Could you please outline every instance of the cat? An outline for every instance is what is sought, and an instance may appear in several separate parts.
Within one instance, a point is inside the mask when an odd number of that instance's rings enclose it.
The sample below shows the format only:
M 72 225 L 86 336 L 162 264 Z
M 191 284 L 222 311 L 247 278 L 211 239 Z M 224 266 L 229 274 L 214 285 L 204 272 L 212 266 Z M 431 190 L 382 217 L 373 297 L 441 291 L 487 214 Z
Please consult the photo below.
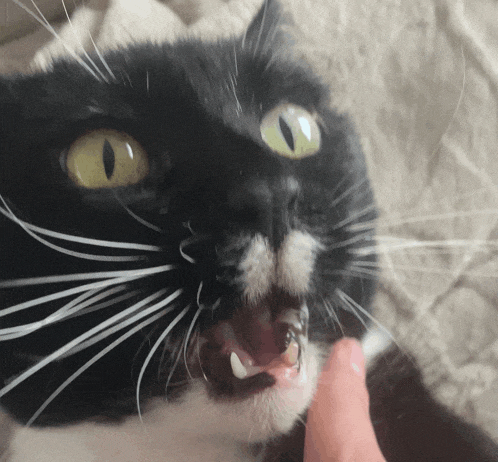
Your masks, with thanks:
M 375 202 L 359 140 L 351 121 L 330 109 L 328 90 L 307 66 L 285 57 L 286 39 L 278 2 L 267 0 L 242 37 L 208 44 L 194 39 L 163 45 L 143 44 L 78 61 L 60 60 L 44 73 L 0 78 L 0 301 L 0 404 L 15 423 L 12 441 L 4 457 L 9 461 L 229 461 L 302 461 L 305 413 L 312 399 L 322 364 L 335 341 L 345 335 L 369 341 L 376 331 L 370 325 L 376 278 L 353 270 L 358 262 L 376 264 L 375 253 L 359 251 L 375 244 Z M 414 361 L 394 345 L 373 358 L 368 377 L 372 418 L 381 449 L 388 461 L 498 461 L 498 448 L 490 438 L 474 426 L 460 420 L 431 397 L 422 382 Z

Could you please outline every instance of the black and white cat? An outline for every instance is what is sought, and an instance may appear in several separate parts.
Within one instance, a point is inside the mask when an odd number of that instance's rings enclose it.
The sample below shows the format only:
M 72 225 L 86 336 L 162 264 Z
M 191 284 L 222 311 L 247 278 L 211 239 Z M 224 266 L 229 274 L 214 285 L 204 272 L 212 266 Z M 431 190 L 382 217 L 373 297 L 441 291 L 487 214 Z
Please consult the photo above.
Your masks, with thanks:
M 330 111 L 327 90 L 308 69 L 279 55 L 285 45 L 277 2 L 269 0 L 263 6 L 243 37 L 213 44 L 192 40 L 159 46 L 147 44 L 112 52 L 91 62 L 59 61 L 48 72 L 27 76 L 3 77 L 0 81 L 0 405 L 17 423 L 4 459 L 11 462 L 48 461 L 301 461 L 305 414 L 313 396 L 322 363 L 334 341 L 345 335 L 362 338 L 369 322 L 376 281 L 355 270 L 360 259 L 374 264 L 375 255 L 358 251 L 374 244 L 375 205 L 360 145 L 349 120 Z M 476 428 L 459 420 L 429 396 L 411 359 L 392 348 L 373 360 L 369 380 L 372 420 L 387 461 L 498 461 L 498 447 Z

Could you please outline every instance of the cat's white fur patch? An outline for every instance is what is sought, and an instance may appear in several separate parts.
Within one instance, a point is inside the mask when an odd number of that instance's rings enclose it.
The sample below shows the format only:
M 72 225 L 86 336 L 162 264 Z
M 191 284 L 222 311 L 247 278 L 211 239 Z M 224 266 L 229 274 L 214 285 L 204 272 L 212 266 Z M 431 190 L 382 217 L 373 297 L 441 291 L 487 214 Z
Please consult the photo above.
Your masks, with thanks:
M 278 252 L 276 272 L 277 274 L 277 286 L 294 295 L 299 295 L 304 294 L 308 291 L 317 253 L 321 246 L 310 234 L 295 230 L 292 230 L 286 237 L 281 247 Z
M 267 389 L 240 402 L 217 402 L 208 397 L 203 380 L 195 381 L 180 403 L 167 403 L 158 399 L 148 406 L 148 411 L 143 414 L 143 423 L 136 417 L 130 418 L 121 425 L 84 424 L 59 428 L 41 429 L 17 427 L 12 440 L 9 462 L 182 462 L 210 462 L 221 461 L 240 462 L 259 461 L 258 455 L 250 453 L 251 444 L 265 441 L 272 437 L 289 431 L 311 402 L 316 386 L 316 381 L 322 366 L 318 347 L 310 343 L 305 350 L 300 374 L 293 386 Z
M 362 348 L 365 358 L 365 363 L 368 368 L 378 356 L 386 352 L 393 342 L 392 337 L 383 329 L 377 326 L 372 326 L 365 334 L 361 340 Z
M 259 234 L 252 239 L 239 266 L 245 296 L 250 301 L 256 301 L 268 293 L 272 286 L 280 288 L 293 295 L 303 295 L 308 291 L 317 253 L 321 247 L 317 240 L 307 233 L 301 231 L 293 230 L 286 237 L 276 253 L 271 249 L 268 239 Z
M 244 294 L 248 300 L 253 301 L 257 300 L 269 292 L 274 279 L 275 257 L 270 247 L 267 239 L 258 234 L 252 239 L 246 252 L 242 260 L 239 265 L 239 269 L 241 273 L 241 279 L 244 289 Z

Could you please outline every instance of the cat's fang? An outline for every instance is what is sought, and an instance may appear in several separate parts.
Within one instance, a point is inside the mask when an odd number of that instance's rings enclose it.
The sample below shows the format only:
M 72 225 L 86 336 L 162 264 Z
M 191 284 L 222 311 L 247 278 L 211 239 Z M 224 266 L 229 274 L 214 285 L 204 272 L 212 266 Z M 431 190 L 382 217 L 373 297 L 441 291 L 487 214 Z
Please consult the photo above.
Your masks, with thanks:
M 240 379 L 244 379 L 248 374 L 247 370 L 242 363 L 236 353 L 232 351 L 231 355 L 230 356 L 230 362 L 232 370 L 233 373 L 236 378 Z

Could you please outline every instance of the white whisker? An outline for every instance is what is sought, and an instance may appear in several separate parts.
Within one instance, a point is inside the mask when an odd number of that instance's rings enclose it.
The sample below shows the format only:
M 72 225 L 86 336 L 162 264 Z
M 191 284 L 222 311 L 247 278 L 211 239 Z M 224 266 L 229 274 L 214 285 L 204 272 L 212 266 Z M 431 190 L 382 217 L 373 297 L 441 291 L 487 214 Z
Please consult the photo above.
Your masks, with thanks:
M 378 229 L 390 228 L 403 226 L 409 224 L 414 224 L 432 221 L 449 220 L 457 218 L 461 218 L 474 217 L 482 215 L 487 215 L 494 216 L 498 215 L 498 208 L 493 208 L 491 209 L 484 209 L 468 211 L 457 211 L 421 216 L 415 216 L 403 218 L 396 220 L 392 218 L 387 221 L 380 219 L 377 224 Z M 370 224 L 367 223 L 359 223 L 351 226 L 350 229 L 354 231 L 360 231 Z
M 359 242 L 364 241 L 375 241 L 375 236 L 370 232 L 364 232 L 348 239 L 342 241 L 336 242 L 329 246 L 327 246 L 327 249 L 330 250 L 346 247 Z M 356 250 L 356 248 L 350 250 L 352 251 Z
M 169 309 L 165 309 L 134 327 L 114 341 L 97 354 L 75 372 L 58 387 L 27 422 L 26 427 L 30 427 L 48 405 L 73 381 L 86 370 L 105 355 L 137 332 L 161 318 L 167 313 Z
M 0 213 L 2 214 L 25 229 L 29 229 L 35 233 L 71 242 L 96 246 L 136 250 L 152 251 L 157 252 L 163 250 L 157 246 L 134 243 L 121 242 L 102 240 L 71 235 L 50 230 L 33 225 L 22 220 L 17 217 L 8 206 L 4 199 L 0 194 L 0 201 L 5 205 L 6 211 L 0 206 Z
M 103 292 L 99 293 L 100 289 L 91 290 L 83 294 L 66 304 L 62 307 L 42 320 L 27 324 L 6 328 L 0 329 L 0 341 L 4 341 L 9 340 L 27 335 L 35 331 L 43 328 L 51 324 L 74 317 L 80 314 L 86 314 L 87 310 L 83 313 L 79 311 L 95 302 L 124 290 L 126 286 L 122 285 Z
M 341 221 L 332 228 L 335 230 L 340 229 L 366 215 L 371 212 L 376 210 L 376 206 L 375 204 L 371 204 L 363 209 L 352 214 L 349 214 L 348 217 Z
M 78 345 L 66 353 L 60 356 L 57 360 L 60 360 L 66 357 L 71 356 L 103 340 L 109 336 L 141 319 L 142 318 L 141 313 L 135 314 L 137 310 L 137 305 L 136 303 L 134 312 L 126 319 L 120 320 L 105 330 Z M 138 306 L 139 309 L 146 304 L 151 302 L 165 294 L 165 290 L 163 290 L 153 294 L 140 302 Z M 169 312 L 175 307 L 168 307 L 166 311 Z
M 330 302 L 323 300 L 324 307 L 325 307 L 328 313 L 339 327 L 341 331 L 343 336 L 345 336 L 345 333 L 343 329 L 342 323 L 341 323 L 337 314 Z
M 367 178 L 365 177 L 360 181 L 354 184 L 345 191 L 339 196 L 332 201 L 331 206 L 331 207 L 335 207 L 336 206 L 347 197 L 351 195 L 367 182 Z
M 104 66 L 107 71 L 114 81 L 118 81 L 115 75 L 112 71 L 99 49 L 94 41 L 92 36 L 89 31 L 89 37 L 91 41 L 95 51 L 101 62 Z
M 339 299 L 341 301 L 353 312 L 363 325 L 368 328 L 363 320 L 359 314 L 361 313 L 374 323 L 384 332 L 397 344 L 397 343 L 393 335 L 374 317 L 366 310 L 354 300 L 344 292 L 340 289 L 336 289 L 335 293 Z
M 156 273 L 156 270 L 165 271 L 174 269 L 173 265 L 165 265 L 152 268 L 144 269 L 102 272 L 80 273 L 29 278 L 23 278 L 11 280 L 0 281 L 0 289 L 7 288 L 31 286 L 36 285 L 69 282 L 97 279 L 110 279 L 120 277 L 126 277 L 140 275 L 148 275 L 152 270 L 152 274 Z
M 377 245 L 373 246 L 367 246 L 348 250 L 353 254 L 362 256 L 374 254 L 389 253 L 399 251 L 409 251 L 411 255 L 413 249 L 431 249 L 431 252 L 438 251 L 448 251 L 460 248 L 467 251 L 472 247 L 474 251 L 482 250 L 483 251 L 488 251 L 492 249 L 498 249 L 498 241 L 496 240 L 457 239 L 425 241 L 414 239 L 399 238 L 386 236 L 376 236 Z
M 73 348 L 119 321 L 140 309 L 150 301 L 148 300 L 156 297 L 160 294 L 166 293 L 167 289 L 162 289 L 151 296 L 123 311 L 113 316 L 107 320 L 99 324 L 88 331 L 69 342 L 54 352 L 19 375 L 0 390 L 0 397 L 1 397 L 43 368 L 67 353 Z M 178 297 L 183 290 L 179 289 L 162 301 L 140 312 L 139 317 L 144 317 L 157 311 Z
M 92 66 L 104 81 L 108 84 L 108 79 L 92 59 L 87 52 L 77 33 L 76 32 L 69 14 L 64 0 L 61 0 L 62 5 L 66 16 L 67 21 L 75 38 L 83 53 L 88 60 Z
M 193 378 L 188 367 L 187 354 L 187 348 L 189 339 L 192 331 L 198 318 L 204 307 L 200 302 L 200 296 L 203 286 L 203 282 L 201 282 L 198 289 L 197 296 L 197 303 L 198 309 L 195 314 L 185 337 L 183 351 L 184 361 L 186 369 L 188 374 L 191 379 Z
M 68 46 L 57 33 L 47 20 L 34 1 L 35 0 L 30 0 L 38 12 L 40 16 L 38 16 L 31 10 L 18 0 L 12 0 L 13 4 L 14 3 L 24 10 L 47 30 L 59 41 L 67 52 L 87 71 L 97 80 L 100 81 L 99 75 L 88 66 L 75 51 Z
M 174 319 L 168 326 L 160 336 L 152 347 L 143 364 L 138 378 L 136 390 L 136 397 L 138 414 L 141 421 L 142 419 L 140 404 L 140 386 L 146 369 L 152 357 L 161 343 L 163 342 L 166 337 L 180 320 L 182 319 L 189 310 L 190 306 L 186 306 Z
M 65 290 L 44 296 L 25 302 L 0 310 L 0 317 L 2 317 L 35 306 L 70 296 L 79 293 L 94 289 L 98 289 L 120 284 L 139 279 L 155 274 L 172 270 L 175 266 L 169 265 L 161 266 L 147 269 L 137 270 L 136 274 L 113 278 L 102 281 L 96 282 Z

